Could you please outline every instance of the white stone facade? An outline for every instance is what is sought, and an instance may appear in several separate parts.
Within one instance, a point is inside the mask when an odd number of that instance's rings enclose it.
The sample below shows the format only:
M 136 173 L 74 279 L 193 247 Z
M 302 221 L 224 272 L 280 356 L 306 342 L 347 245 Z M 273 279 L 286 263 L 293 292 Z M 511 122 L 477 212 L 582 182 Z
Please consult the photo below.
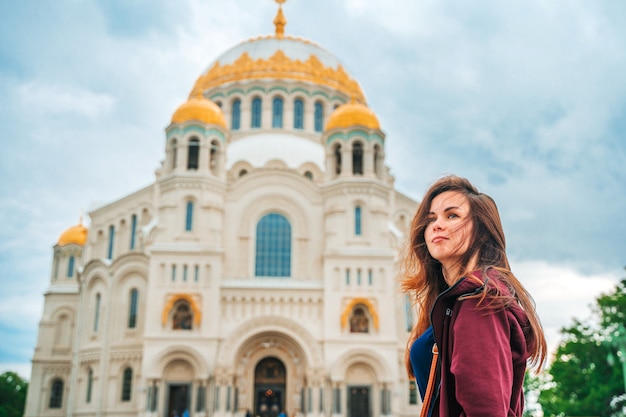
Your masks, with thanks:
M 166 130 L 165 158 L 152 185 L 88 213 L 91 220 L 86 243 L 57 244 L 34 356 L 25 416 L 147 416 L 172 417 L 187 408 L 190 416 L 222 417 L 264 414 L 262 403 L 285 410 L 289 415 L 371 417 L 386 415 L 417 415 L 420 406 L 410 397 L 410 385 L 404 370 L 404 351 L 412 316 L 397 286 L 398 251 L 417 203 L 396 191 L 384 159 L 384 135 L 381 129 L 356 125 L 316 131 L 314 107 L 322 105 L 325 124 L 336 107 L 351 101 L 346 92 L 307 80 L 252 77 L 227 82 L 203 91 L 203 96 L 219 104 L 227 126 L 193 119 L 172 123 Z M 252 128 L 252 99 L 262 99 L 261 127 Z M 275 97 L 282 98 L 282 127 L 272 127 Z M 304 105 L 302 127 L 296 127 L 294 103 L 299 97 Z M 233 129 L 233 100 L 240 99 L 239 129 Z M 67 265 L 72 255 L 76 270 Z

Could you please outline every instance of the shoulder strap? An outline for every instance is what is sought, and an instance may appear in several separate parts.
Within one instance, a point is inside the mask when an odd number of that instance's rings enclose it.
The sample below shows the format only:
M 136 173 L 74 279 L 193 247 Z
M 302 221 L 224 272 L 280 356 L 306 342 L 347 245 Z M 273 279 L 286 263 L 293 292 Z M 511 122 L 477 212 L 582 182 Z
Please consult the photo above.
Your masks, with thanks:
M 438 354 L 438 348 L 436 344 L 434 344 L 432 350 L 433 355 L 430 370 L 428 382 L 420 415 L 420 417 L 427 417 L 430 407 L 432 400 L 435 384 L 436 386 L 436 380 L 435 382 Z

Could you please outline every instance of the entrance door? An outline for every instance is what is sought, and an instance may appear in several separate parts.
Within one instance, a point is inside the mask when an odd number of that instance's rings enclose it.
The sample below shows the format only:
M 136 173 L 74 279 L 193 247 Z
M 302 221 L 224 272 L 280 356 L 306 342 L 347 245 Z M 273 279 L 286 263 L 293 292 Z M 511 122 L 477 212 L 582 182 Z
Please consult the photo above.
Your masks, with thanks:
M 370 417 L 370 386 L 350 386 L 348 389 L 348 417 Z
M 182 417 L 185 410 L 190 414 L 190 398 L 191 384 L 179 384 L 173 383 L 168 385 L 168 397 L 165 417 Z
M 254 403 L 255 416 L 266 417 L 276 417 L 281 411 L 285 410 L 286 370 L 284 364 L 278 358 L 272 357 L 267 357 L 260 361 L 255 368 L 255 405 Z

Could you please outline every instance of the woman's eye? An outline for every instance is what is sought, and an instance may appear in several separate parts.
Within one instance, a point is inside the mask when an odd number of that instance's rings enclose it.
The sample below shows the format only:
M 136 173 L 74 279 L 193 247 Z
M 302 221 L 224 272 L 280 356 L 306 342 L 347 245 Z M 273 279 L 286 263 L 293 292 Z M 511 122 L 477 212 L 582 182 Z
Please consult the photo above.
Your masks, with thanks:
M 460 217 L 458 215 L 454 213 L 450 213 L 448 216 L 448 218 L 453 219 L 451 218 L 456 218 Z

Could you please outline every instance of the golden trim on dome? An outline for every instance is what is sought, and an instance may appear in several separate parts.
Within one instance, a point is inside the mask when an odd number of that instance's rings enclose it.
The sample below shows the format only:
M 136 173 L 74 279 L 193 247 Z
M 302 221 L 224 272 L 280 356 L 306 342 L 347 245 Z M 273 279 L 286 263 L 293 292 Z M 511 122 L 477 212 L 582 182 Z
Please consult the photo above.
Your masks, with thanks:
M 363 126 L 372 129 L 380 129 L 380 124 L 376 115 L 370 108 L 363 104 L 354 102 L 350 102 L 339 107 L 330 115 L 326 125 L 325 130 L 329 130 L 337 128 L 345 128 L 355 126 Z
M 226 122 L 220 108 L 213 102 L 201 96 L 194 96 L 180 106 L 173 115 L 171 121 L 173 123 L 183 123 L 192 120 L 197 120 L 205 123 L 218 125 L 226 128 Z
M 276 37 L 281 38 L 284 36 L 284 28 L 288 22 L 284 16 L 282 9 L 282 4 L 286 2 L 286 0 L 274 0 L 279 4 L 279 8 L 276 16 L 273 22 L 276 28 L 275 35 L 276 33 Z
M 78 225 L 73 226 L 64 231 L 60 236 L 56 245 L 63 246 L 70 244 L 76 244 L 82 246 L 84 246 L 87 240 L 88 230 L 89 229 L 82 224 L 82 214 Z
M 349 76 L 342 66 L 338 65 L 336 69 L 327 67 L 313 54 L 304 62 L 296 59 L 292 60 L 282 50 L 278 50 L 268 59 L 260 58 L 254 61 L 246 51 L 240 57 L 231 64 L 222 65 L 218 61 L 204 74 L 198 78 L 191 92 L 190 97 L 201 95 L 206 90 L 226 83 L 254 79 L 265 79 L 269 78 L 282 79 L 288 79 L 311 82 L 338 90 L 350 97 L 354 97 L 358 101 L 364 102 L 365 98 L 358 83 Z

